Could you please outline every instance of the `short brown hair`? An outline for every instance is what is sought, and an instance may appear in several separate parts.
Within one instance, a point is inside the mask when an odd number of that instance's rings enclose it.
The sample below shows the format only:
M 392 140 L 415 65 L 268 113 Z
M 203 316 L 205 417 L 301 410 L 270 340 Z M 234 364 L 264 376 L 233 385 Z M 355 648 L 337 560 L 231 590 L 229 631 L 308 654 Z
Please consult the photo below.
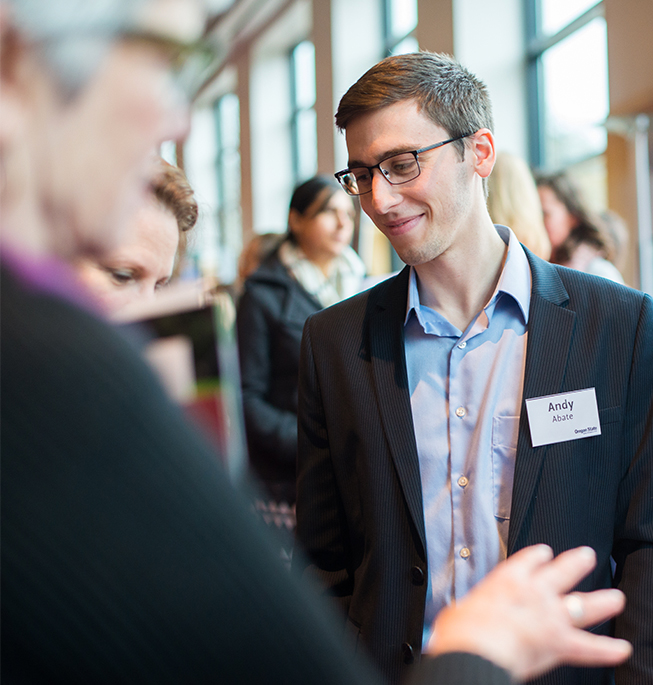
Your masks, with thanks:
M 420 111 L 425 113 L 435 124 L 445 129 L 451 138 L 486 128 L 493 131 L 491 100 L 485 84 L 450 56 L 442 53 L 420 52 L 388 57 L 369 69 L 347 92 L 340 101 L 335 118 L 337 127 L 342 131 L 356 116 L 406 100 L 414 100 Z M 464 139 L 454 143 L 462 157 L 464 153 Z

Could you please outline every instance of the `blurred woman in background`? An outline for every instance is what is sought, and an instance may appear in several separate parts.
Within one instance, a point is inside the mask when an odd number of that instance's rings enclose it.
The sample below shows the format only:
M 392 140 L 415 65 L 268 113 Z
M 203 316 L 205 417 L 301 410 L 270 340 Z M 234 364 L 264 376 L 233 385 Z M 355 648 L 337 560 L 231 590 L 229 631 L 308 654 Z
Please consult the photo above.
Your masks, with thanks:
M 496 162 L 488 181 L 488 210 L 494 223 L 510 227 L 521 243 L 542 259 L 548 260 L 551 254 L 551 245 L 544 225 L 542 209 L 534 179 L 526 162 L 519 157 L 500 151 L 496 157 Z
M 80 279 L 98 299 L 109 314 L 115 314 L 126 306 L 136 301 L 152 297 L 157 290 L 169 282 L 178 263 L 182 259 L 188 233 L 196 223 L 198 215 L 198 207 L 192 190 L 183 172 L 159 158 L 155 162 L 155 172 L 151 184 L 151 195 L 136 212 L 129 224 L 122 241 L 114 249 L 98 258 L 85 258 L 76 263 Z
M 350 245 L 354 227 L 355 209 L 351 199 L 332 177 L 317 176 L 298 186 L 292 196 L 288 219 L 288 233 L 277 248 L 245 282 L 244 292 L 239 302 L 237 321 L 245 420 L 250 461 L 272 500 L 256 504 L 267 523 L 290 530 L 294 529 L 295 469 L 297 442 L 297 404 L 299 351 L 304 323 L 309 315 L 357 292 L 364 273 L 362 262 Z
M 285 235 L 274 232 L 270 232 L 256 235 L 244 245 L 238 260 L 238 279 L 243 283 L 260 266 L 261 262 L 271 255 L 279 246 Z
M 592 214 L 585 204 L 578 190 L 568 177 L 562 174 L 547 176 L 538 176 L 537 185 L 543 211 L 545 227 L 551 241 L 552 249 L 551 262 L 606 278 L 619 283 L 624 283 L 623 278 L 612 262 L 614 252 L 612 242 L 600 218 Z

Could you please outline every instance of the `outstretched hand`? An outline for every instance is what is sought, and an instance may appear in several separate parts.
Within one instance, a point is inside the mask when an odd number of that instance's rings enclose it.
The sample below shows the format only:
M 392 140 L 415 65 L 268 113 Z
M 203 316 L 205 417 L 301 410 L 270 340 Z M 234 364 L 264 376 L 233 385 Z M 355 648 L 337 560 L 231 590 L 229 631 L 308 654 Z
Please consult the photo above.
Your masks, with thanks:
M 601 623 L 620 613 L 625 605 L 625 596 L 617 589 L 607 589 L 586 593 L 568 593 L 596 565 L 596 555 L 590 547 L 580 547 L 564 552 L 554 559 L 551 549 L 545 545 L 536 545 L 521 550 L 500 564 L 463 599 L 440 612 L 435 621 L 433 634 L 425 652 L 432 655 L 454 651 L 471 652 L 484 657 L 505 668 L 519 681 L 533 678 L 558 665 L 595 666 L 612 666 L 627 660 L 633 648 L 627 641 L 589 633 L 584 629 Z

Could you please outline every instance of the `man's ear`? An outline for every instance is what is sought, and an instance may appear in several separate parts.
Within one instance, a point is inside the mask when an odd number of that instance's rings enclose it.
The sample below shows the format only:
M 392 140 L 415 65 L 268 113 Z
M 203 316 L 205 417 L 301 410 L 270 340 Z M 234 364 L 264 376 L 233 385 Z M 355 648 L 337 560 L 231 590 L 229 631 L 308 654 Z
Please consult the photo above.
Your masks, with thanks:
M 473 155 L 474 167 L 475 172 L 482 178 L 486 178 L 490 175 L 496 160 L 496 152 L 493 134 L 489 129 L 483 128 L 476 132 L 471 139 L 471 150 Z

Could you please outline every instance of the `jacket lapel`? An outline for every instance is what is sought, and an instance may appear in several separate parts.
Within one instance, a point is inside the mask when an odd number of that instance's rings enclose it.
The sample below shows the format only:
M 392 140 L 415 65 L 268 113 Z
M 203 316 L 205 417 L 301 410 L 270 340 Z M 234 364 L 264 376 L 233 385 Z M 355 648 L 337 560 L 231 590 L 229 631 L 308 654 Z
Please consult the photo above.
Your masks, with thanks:
M 526 399 L 558 393 L 562 390 L 576 318 L 575 312 L 567 308 L 569 296 L 554 266 L 535 257 L 526 250 L 532 272 L 532 287 L 528 331 L 528 338 L 521 414 L 515 468 L 508 547 L 508 554 L 513 552 L 539 477 L 548 446 L 532 447 L 529 425 L 525 405 Z
M 406 310 L 409 268 L 407 266 L 398 276 L 388 282 L 388 286 L 378 299 L 369 315 L 369 349 L 375 393 L 383 426 L 397 474 L 410 512 L 421 540 L 425 553 L 426 547 L 421 482 L 417 449 L 415 439 L 406 368 L 403 331 L 403 322 Z

